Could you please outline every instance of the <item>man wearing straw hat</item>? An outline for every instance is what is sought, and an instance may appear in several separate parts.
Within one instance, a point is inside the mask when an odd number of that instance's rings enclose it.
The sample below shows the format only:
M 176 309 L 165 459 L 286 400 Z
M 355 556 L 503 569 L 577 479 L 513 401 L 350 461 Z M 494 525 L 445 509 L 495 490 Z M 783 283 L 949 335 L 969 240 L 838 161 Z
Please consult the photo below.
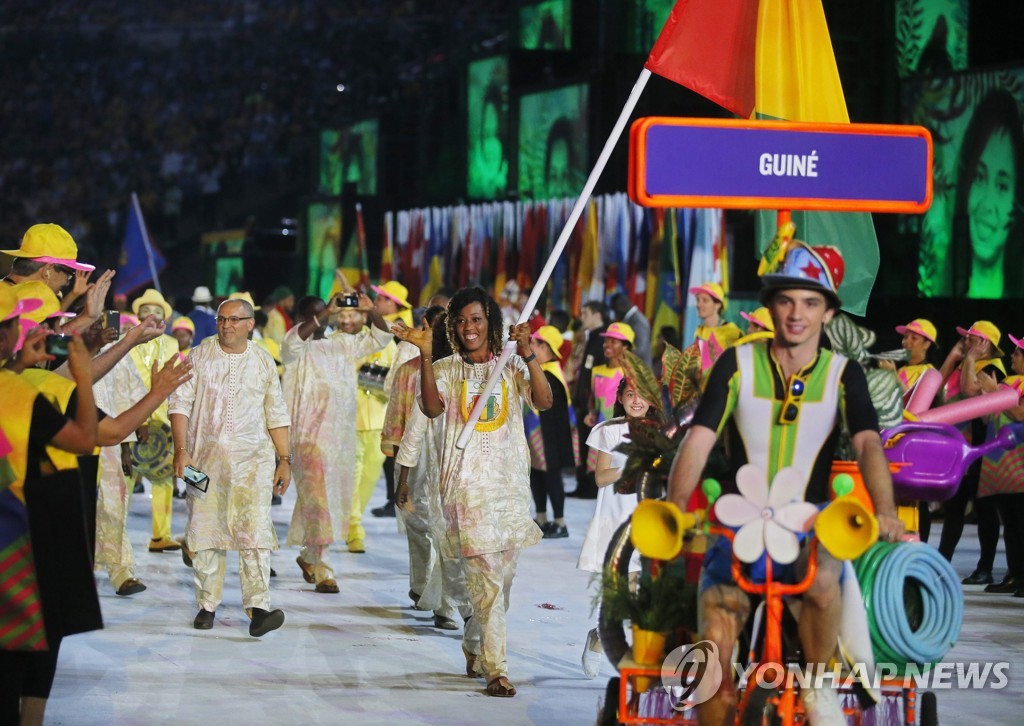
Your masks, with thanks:
M 135 455 L 135 467 L 151 481 L 152 535 L 148 548 L 150 552 L 167 552 L 179 550 L 181 545 L 172 538 L 172 512 L 175 489 L 170 442 L 170 426 L 166 402 L 159 406 L 145 426 L 140 428 L 138 442 L 133 448 Z M 154 364 L 161 366 L 179 356 L 178 341 L 166 333 L 153 340 L 131 350 L 130 356 L 147 390 L 151 387 L 151 374 Z M 152 316 L 160 323 L 168 321 L 172 313 L 171 306 L 157 290 L 150 288 L 132 303 L 132 312 L 141 319 Z

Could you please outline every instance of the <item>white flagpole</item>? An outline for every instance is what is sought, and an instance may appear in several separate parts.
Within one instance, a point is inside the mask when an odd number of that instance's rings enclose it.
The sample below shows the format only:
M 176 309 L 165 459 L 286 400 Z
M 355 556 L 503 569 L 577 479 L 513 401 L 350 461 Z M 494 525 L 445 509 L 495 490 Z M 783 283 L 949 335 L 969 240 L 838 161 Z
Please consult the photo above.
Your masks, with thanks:
M 518 319 L 517 324 L 525 323 L 530 317 L 568 241 L 572 231 L 577 223 L 610 157 L 615 145 L 622 133 L 651 75 L 645 67 L 641 72 L 580 194 L 544 267 L 535 283 L 531 294 Z M 495 389 L 508 359 L 515 350 L 516 344 L 511 339 L 504 348 L 456 443 L 457 448 L 464 449 L 482 412 L 488 398 Z
M 132 192 L 132 202 L 134 211 L 137 216 L 145 250 L 154 288 L 162 294 L 159 281 L 151 245 L 139 202 L 136 192 Z

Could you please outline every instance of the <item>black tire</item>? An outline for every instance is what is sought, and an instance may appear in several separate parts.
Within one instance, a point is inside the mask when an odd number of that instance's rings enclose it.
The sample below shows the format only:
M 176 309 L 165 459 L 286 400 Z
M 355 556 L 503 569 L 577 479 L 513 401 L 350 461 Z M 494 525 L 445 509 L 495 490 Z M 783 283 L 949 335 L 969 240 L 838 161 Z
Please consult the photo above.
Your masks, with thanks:
M 603 606 L 599 611 L 598 630 L 604 652 L 612 666 L 616 668 L 621 660 L 630 650 L 630 645 L 626 638 L 625 629 L 621 620 L 606 618 Z M 633 546 L 630 537 L 631 518 L 622 523 L 611 538 L 605 558 L 605 570 L 617 563 L 617 573 L 624 576 L 628 575 L 629 562 L 633 552 Z M 616 561 L 616 552 L 620 554 Z
M 768 702 L 769 697 L 775 694 L 775 689 L 767 688 L 758 686 L 751 691 L 740 722 L 742 726 L 760 726 L 777 723 L 774 717 L 774 708 Z
M 935 694 L 930 691 L 925 691 L 920 698 L 920 722 L 921 726 L 937 726 L 939 722 L 937 714 L 937 699 Z
M 607 684 L 599 722 L 599 726 L 618 726 L 620 722 L 618 721 L 620 677 L 613 677 Z

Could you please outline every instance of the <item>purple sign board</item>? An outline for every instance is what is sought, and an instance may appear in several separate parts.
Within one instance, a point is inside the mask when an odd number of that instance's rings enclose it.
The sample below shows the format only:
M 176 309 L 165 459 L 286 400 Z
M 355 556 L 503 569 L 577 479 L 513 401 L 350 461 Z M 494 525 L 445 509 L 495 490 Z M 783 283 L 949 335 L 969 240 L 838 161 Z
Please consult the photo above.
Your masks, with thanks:
M 930 134 L 924 127 L 862 124 L 831 124 L 664 118 L 644 118 L 635 122 L 631 131 L 629 195 L 640 205 L 662 207 L 702 207 L 921 213 L 930 206 L 932 194 L 932 147 Z

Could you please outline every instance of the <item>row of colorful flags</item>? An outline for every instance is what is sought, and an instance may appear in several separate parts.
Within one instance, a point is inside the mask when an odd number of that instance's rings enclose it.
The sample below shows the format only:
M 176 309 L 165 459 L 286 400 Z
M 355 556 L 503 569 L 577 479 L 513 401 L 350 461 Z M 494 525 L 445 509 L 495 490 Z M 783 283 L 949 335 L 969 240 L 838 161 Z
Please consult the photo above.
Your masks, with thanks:
M 722 209 L 648 209 L 633 204 L 623 192 L 593 197 L 573 233 L 566 253 L 560 258 L 546 288 L 546 310 L 565 309 L 578 316 L 582 302 L 607 299 L 616 292 L 625 292 L 656 326 L 680 327 L 680 315 L 687 303 L 686 289 L 708 281 L 720 282 L 728 290 L 729 245 L 725 236 Z M 531 290 L 571 209 L 573 199 L 532 202 L 499 202 L 386 212 L 379 275 L 368 270 L 366 241 L 361 218 L 357 220 L 343 256 L 342 271 L 353 285 L 365 285 L 371 280 L 398 280 L 408 287 L 412 301 L 423 305 L 442 286 L 453 288 L 480 284 L 496 297 L 509 296 L 512 282 L 522 295 Z

